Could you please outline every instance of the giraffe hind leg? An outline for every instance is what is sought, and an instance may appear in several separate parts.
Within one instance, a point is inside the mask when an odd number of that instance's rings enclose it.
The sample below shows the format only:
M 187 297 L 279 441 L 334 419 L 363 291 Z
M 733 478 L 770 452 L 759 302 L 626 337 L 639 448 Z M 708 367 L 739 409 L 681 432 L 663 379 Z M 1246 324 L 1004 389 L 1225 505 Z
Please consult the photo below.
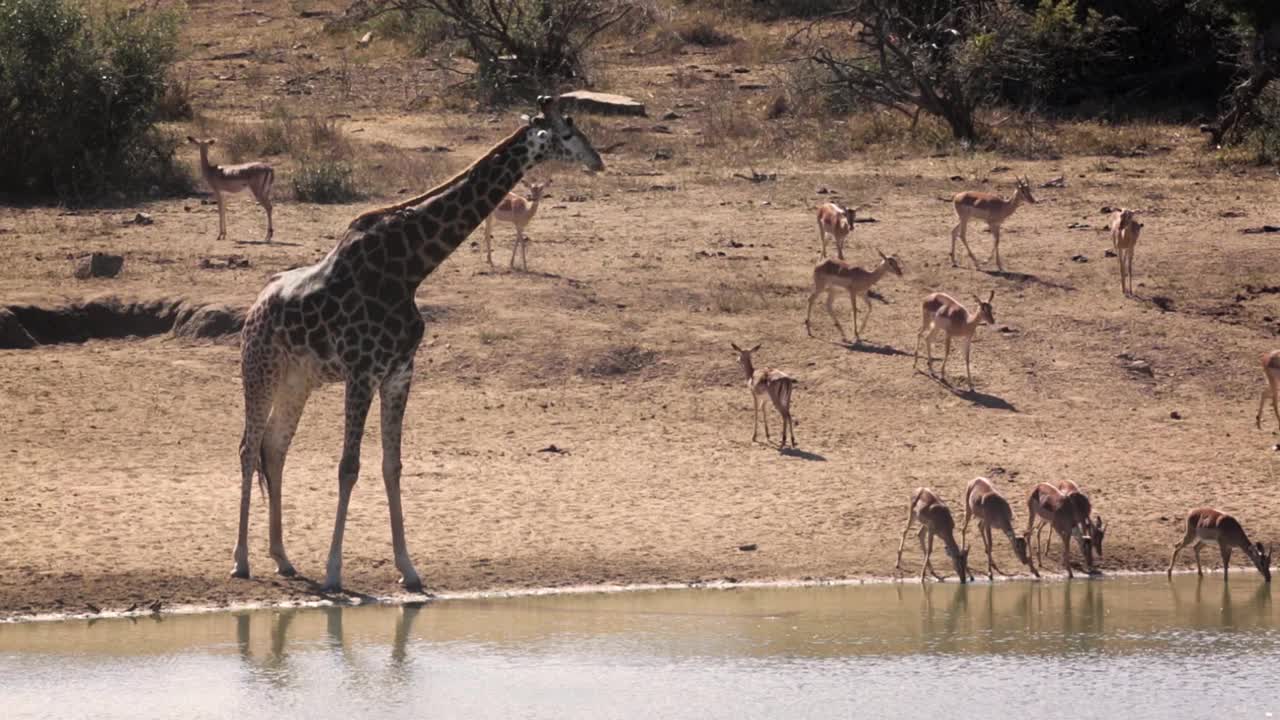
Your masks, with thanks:
M 262 458 L 263 442 L 272 407 L 276 379 L 271 356 L 270 333 L 262 311 L 252 308 L 247 319 L 242 348 L 242 370 L 245 416 L 243 433 L 239 449 L 241 476 L 241 494 L 237 538 L 233 555 L 235 563 L 231 576 L 241 578 L 249 578 L 248 545 L 248 524 L 254 474 Z
M 270 556 L 276 561 L 278 574 L 288 577 L 293 576 L 296 572 L 285 551 L 283 540 L 282 511 L 282 477 L 286 457 L 311 389 L 305 378 L 297 372 L 285 375 L 284 380 L 277 386 L 272 409 L 262 442 L 260 474 L 267 486 L 269 505 L 269 526 Z

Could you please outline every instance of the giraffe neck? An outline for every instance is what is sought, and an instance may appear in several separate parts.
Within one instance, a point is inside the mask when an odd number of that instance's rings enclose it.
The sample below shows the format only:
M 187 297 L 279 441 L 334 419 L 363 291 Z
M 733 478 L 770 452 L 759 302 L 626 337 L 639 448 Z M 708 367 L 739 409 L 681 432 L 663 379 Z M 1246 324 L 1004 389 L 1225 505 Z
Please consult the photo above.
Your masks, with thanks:
M 396 205 L 362 214 L 353 221 L 339 251 L 345 245 L 364 245 L 381 240 L 388 248 L 382 256 L 389 265 L 401 257 L 405 258 L 403 269 L 398 265 L 387 267 L 387 275 L 400 275 L 407 285 L 416 287 L 437 267 L 484 221 L 530 169 L 544 159 L 543 143 L 534 134 L 534 127 L 523 127 L 501 142 L 466 169 L 428 192 Z

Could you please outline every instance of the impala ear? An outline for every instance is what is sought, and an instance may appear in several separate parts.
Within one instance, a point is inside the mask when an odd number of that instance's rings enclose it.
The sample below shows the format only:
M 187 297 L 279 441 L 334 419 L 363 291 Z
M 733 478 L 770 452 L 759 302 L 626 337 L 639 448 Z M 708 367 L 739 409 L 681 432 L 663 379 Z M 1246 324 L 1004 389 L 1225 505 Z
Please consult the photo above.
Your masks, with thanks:
M 878 248 L 875 248 L 879 256 L 883 259 L 888 259 L 886 255 Z
M 190 143 L 194 144 L 198 144 L 198 141 L 192 136 L 189 135 L 185 137 Z
M 738 352 L 743 352 L 741 348 L 736 345 L 736 343 L 730 343 L 730 344 L 733 349 L 734 350 Z
M 759 350 L 762 346 L 761 344 L 758 344 L 749 351 L 747 352 L 753 353 Z
M 988 305 L 989 304 L 993 301 L 995 291 L 993 289 L 990 293 L 988 300 L 986 301 Z

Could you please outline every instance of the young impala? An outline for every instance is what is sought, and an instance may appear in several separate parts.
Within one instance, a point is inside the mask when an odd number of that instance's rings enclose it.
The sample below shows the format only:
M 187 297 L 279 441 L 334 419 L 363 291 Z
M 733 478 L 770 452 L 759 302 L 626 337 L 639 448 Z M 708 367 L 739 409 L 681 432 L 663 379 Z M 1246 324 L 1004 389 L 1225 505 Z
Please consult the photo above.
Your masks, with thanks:
M 219 230 L 218 241 L 226 238 L 225 207 L 224 194 L 233 194 L 248 189 L 257 201 L 266 211 L 268 221 L 266 242 L 271 242 L 273 235 L 272 204 L 269 197 L 274 179 L 274 171 L 270 165 L 259 162 L 236 165 L 213 165 L 209 162 L 208 148 L 216 143 L 216 139 L 197 139 L 188 135 L 188 141 L 198 146 L 200 154 L 200 166 L 201 176 L 211 189 L 217 202 L 219 214 Z
M 1091 502 L 1089 498 L 1074 481 L 1066 479 L 1059 482 L 1056 489 L 1061 493 L 1069 496 L 1074 494 L 1080 496 L 1072 502 L 1078 503 L 1081 507 L 1085 517 L 1084 530 L 1090 540 L 1091 551 L 1099 557 L 1103 557 L 1103 541 L 1105 533 L 1105 527 L 1104 522 L 1100 515 L 1093 515 Z M 1037 554 L 1042 558 L 1052 544 L 1053 532 L 1041 546 L 1041 533 L 1047 522 L 1043 517 L 1036 526 Z
M 953 204 L 958 221 L 951 233 L 951 249 L 950 254 L 952 266 L 956 266 L 955 251 L 957 238 L 962 242 L 976 269 L 980 265 L 967 243 L 967 224 L 974 219 L 982 220 L 986 222 L 994 240 L 993 256 L 996 261 L 998 270 L 1003 270 L 999 252 L 1000 234 L 1001 225 L 1010 217 L 1023 201 L 1033 204 L 1037 202 L 1031 193 L 1029 181 L 1024 178 L 1019 178 L 1014 196 L 1008 201 L 992 193 L 968 191 L 956 194 L 953 198 Z
M 1029 520 L 1027 530 L 1027 538 L 1037 517 L 1044 519 L 1059 536 L 1063 545 L 1062 564 L 1069 578 L 1074 578 L 1070 561 L 1070 539 L 1075 536 L 1090 574 L 1093 568 L 1092 549 L 1092 540 L 1087 531 L 1088 506 L 1081 501 L 1082 494 L 1064 494 L 1053 486 L 1046 483 L 1039 483 L 1030 491 L 1027 501 Z
M 525 228 L 534 218 L 546 188 L 552 184 L 552 179 L 543 182 L 523 183 L 529 192 L 528 198 L 509 192 L 485 221 L 484 247 L 488 264 L 493 266 L 491 245 L 492 237 L 492 224 L 494 220 L 511 223 L 516 227 L 516 235 L 509 267 L 515 268 L 516 253 L 520 253 L 523 270 L 528 271 L 527 254 L 528 238 L 524 232 Z
M 822 257 L 826 258 L 828 234 L 833 240 L 837 251 L 838 259 L 844 260 L 843 253 L 847 236 L 853 231 L 856 220 L 856 209 L 850 208 L 844 208 L 834 203 L 827 203 L 817 208 L 817 219 Z
M 1127 296 L 1133 294 L 1132 278 L 1133 274 L 1133 260 L 1134 252 L 1143 224 L 1137 221 L 1133 210 L 1121 209 L 1113 213 L 1110 228 L 1113 244 L 1119 263 L 1122 288 L 1122 293 Z
M 1280 424 L 1280 407 L 1277 407 L 1277 396 L 1280 392 L 1280 349 L 1266 353 L 1262 357 L 1262 368 L 1268 384 L 1267 389 L 1263 390 L 1255 422 L 1258 429 L 1261 429 L 1261 419 L 1266 403 L 1270 399 L 1278 424 Z
M 932 374 L 932 343 L 936 333 L 945 333 L 945 351 L 941 369 L 941 379 L 946 382 L 945 368 L 950 353 L 952 337 L 959 337 L 963 340 L 967 379 L 971 392 L 973 388 L 970 370 L 970 349 L 973 336 L 979 324 L 994 324 L 993 306 L 994 290 L 986 302 L 974 295 L 975 300 L 978 304 L 978 312 L 971 312 L 952 297 L 944 293 L 934 293 L 925 298 L 922 307 L 922 325 L 917 338 L 913 368 L 918 365 L 918 352 L 922 339 L 926 346 L 928 371 Z
M 917 488 L 912 495 L 910 500 L 906 525 L 903 531 L 895 567 L 900 573 L 902 556 L 907 536 L 914 521 L 918 520 L 921 526 L 917 536 L 919 540 L 924 558 L 920 578 L 922 585 L 926 580 L 926 573 L 932 574 L 936 580 L 944 580 L 932 568 L 930 560 L 935 536 L 941 537 L 947 555 L 952 561 L 955 570 L 962 584 L 966 582 L 969 574 L 967 564 L 968 550 L 958 546 L 954 537 L 954 521 L 951 512 L 932 490 L 925 488 Z
M 815 301 L 824 291 L 827 295 L 825 305 L 843 340 L 848 341 L 845 332 L 833 310 L 834 292 L 839 289 L 847 290 L 851 300 L 855 340 L 858 341 L 871 312 L 871 304 L 867 296 L 868 291 L 888 272 L 902 277 L 901 265 L 895 256 L 887 256 L 877 249 L 882 261 L 870 272 L 838 260 L 825 260 L 817 265 L 813 270 L 814 288 L 809 299 L 805 325 L 807 333 L 812 337 L 811 322 L 812 307 Z M 858 297 L 862 297 L 867 306 L 865 318 L 860 329 L 858 321 Z
M 783 423 L 783 431 L 780 449 L 786 448 L 788 428 L 790 431 L 792 448 L 796 446 L 793 423 L 790 410 L 791 396 L 795 380 L 781 371 L 773 368 L 754 369 L 751 355 L 760 349 L 760 344 L 745 351 L 732 342 L 731 346 L 737 353 L 739 362 L 746 376 L 747 384 L 753 398 L 753 443 L 758 440 L 758 424 L 762 416 L 767 440 L 771 440 L 767 420 L 767 413 L 764 403 L 766 398 L 771 401 L 781 416 Z
M 987 559 L 988 579 L 993 580 L 993 569 L 1006 577 L 1012 576 L 996 567 L 992 556 L 993 530 L 999 531 L 1007 537 L 1019 561 L 1028 566 L 1034 576 L 1040 578 L 1028 551 L 1029 530 L 1022 536 L 1015 535 L 1012 510 L 1008 502 L 994 487 L 987 478 L 978 477 L 970 481 L 966 489 L 964 522 L 962 528 L 962 545 L 967 549 L 967 530 L 971 516 L 977 517 L 979 534 L 982 539 Z
M 1170 578 L 1179 552 L 1188 545 L 1193 545 L 1198 575 L 1203 576 L 1200 554 L 1203 544 L 1218 544 L 1223 561 L 1224 581 L 1228 578 L 1229 563 L 1233 548 L 1241 548 L 1249 558 L 1268 584 L 1271 579 L 1270 565 L 1274 547 L 1265 548 L 1261 542 L 1251 543 L 1241 525 L 1234 517 L 1215 509 L 1204 507 L 1191 510 L 1187 515 L 1185 536 L 1175 545 L 1167 573 Z

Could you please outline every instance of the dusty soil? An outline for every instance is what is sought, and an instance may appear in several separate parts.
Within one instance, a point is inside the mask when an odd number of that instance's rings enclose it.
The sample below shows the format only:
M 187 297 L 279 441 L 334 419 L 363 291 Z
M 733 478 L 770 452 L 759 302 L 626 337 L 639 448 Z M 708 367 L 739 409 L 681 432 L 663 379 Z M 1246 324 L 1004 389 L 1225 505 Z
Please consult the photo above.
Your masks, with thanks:
M 496 271 L 486 267 L 475 236 L 423 285 L 418 298 L 431 323 L 419 354 L 405 442 L 405 513 L 411 552 L 431 591 L 581 584 L 890 575 L 911 489 L 932 485 L 957 509 L 965 481 L 986 474 L 1005 490 L 1025 524 L 1024 494 L 1035 482 L 1072 478 L 1083 485 L 1110 526 L 1103 570 L 1162 569 L 1188 507 L 1209 503 L 1234 512 L 1257 539 L 1280 539 L 1275 424 L 1255 431 L 1252 420 L 1263 381 L 1257 359 L 1280 331 L 1276 236 L 1240 234 L 1243 227 L 1277 223 L 1277 176 L 1217 165 L 1193 129 L 1165 128 L 1146 156 L 1025 161 L 977 153 L 923 158 L 873 149 L 831 163 L 770 155 L 748 139 L 739 146 L 714 132 L 724 98 L 744 93 L 723 77 L 693 84 L 670 77 L 733 67 L 738 57 L 690 54 L 639 61 L 610 72 L 607 87 L 647 101 L 652 119 L 588 119 L 597 146 L 623 141 L 600 176 L 558 168 L 552 196 L 531 226 L 530 273 L 507 271 L 510 228 L 499 228 Z M 341 388 L 329 387 L 311 399 L 285 473 L 285 540 L 303 579 L 277 579 L 266 554 L 266 504 L 255 494 L 251 533 L 254 580 L 229 580 L 239 489 L 237 452 L 241 407 L 236 337 L 195 340 L 164 335 L 0 351 L 0 548 L 0 615 L 151 603 L 207 603 L 311 597 L 322 571 L 333 519 L 341 438 Z M 103 210 L 0 208 L 0 304 L 62 305 L 100 296 L 246 307 L 273 272 L 321 258 L 352 217 L 383 198 L 345 207 L 278 202 L 276 244 L 261 245 L 262 211 L 239 196 L 229 214 L 232 241 L 218 242 L 216 208 L 193 198 Z M 280 1 L 246 14 L 192 2 L 194 21 L 219 20 L 221 29 L 186 60 L 201 111 L 213 117 L 242 117 L 312 65 L 334 64 L 341 42 Z M 485 150 L 518 122 L 513 114 L 465 116 L 436 108 L 406 109 L 406 95 L 431 86 L 389 50 L 354 67 L 356 92 L 338 92 L 319 75 L 314 95 L 287 96 L 303 112 L 338 113 L 351 137 L 408 148 L 448 145 L 441 173 L 416 182 L 423 189 Z M 907 275 L 884 281 L 862 345 L 843 345 L 819 303 L 811 339 L 804 332 L 806 289 L 818 252 L 813 212 L 823 187 L 868 208 L 853 238 L 852 257 L 869 265 L 877 248 L 899 255 Z M 1042 190 L 1004 226 L 1005 275 L 951 267 L 946 255 L 953 212 L 942 199 L 963 188 L 1010 189 L 1022 173 L 1037 182 L 1064 175 L 1066 188 Z M 951 358 L 952 388 L 911 369 L 922 297 L 939 289 L 963 298 L 995 289 L 996 326 L 980 328 L 973 347 L 975 393 L 962 391 L 963 359 Z M 347 530 L 344 578 L 349 591 L 381 596 L 396 592 L 373 412 Z M 787 453 L 750 439 L 751 401 L 728 343 L 763 343 L 759 359 L 801 379 L 793 401 L 800 451 Z M 1118 204 L 1141 209 L 1146 223 L 1136 260 L 1139 299 L 1123 299 L 1100 208 Z M 94 249 L 125 254 L 124 272 L 112 280 L 71 280 L 74 257 Z M 779 173 L 776 181 L 756 184 L 732 177 L 750 169 Z M 208 56 L 251 48 L 258 59 L 206 62 Z M 973 227 L 974 251 L 985 258 L 991 237 Z M 255 84 L 216 78 L 260 67 Z M 674 107 L 683 116 L 656 133 L 657 116 Z M 153 215 L 153 225 L 125 224 L 140 209 Z M 1125 367 L 1136 359 L 1150 363 L 1151 375 Z M 1016 565 L 1002 540 L 997 559 Z

